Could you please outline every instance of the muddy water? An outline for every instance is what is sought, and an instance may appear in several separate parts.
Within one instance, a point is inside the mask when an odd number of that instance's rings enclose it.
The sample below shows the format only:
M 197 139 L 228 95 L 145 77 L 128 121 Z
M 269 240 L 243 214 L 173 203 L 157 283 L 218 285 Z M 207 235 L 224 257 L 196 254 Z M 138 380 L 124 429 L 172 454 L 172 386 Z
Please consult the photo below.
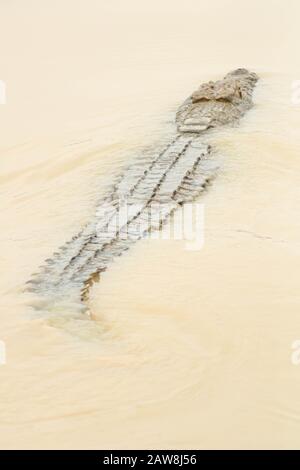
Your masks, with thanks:
M 0 339 L 6 343 L 6 365 L 0 366 L 0 448 L 300 448 L 300 368 L 291 364 L 291 343 L 300 337 L 299 257 L 300 253 L 299 207 L 300 203 L 300 107 L 291 102 L 291 83 L 300 78 L 300 59 L 297 53 L 299 6 L 291 0 L 283 12 L 281 1 L 252 2 L 247 5 L 232 0 L 171 2 L 118 1 L 100 2 L 95 0 L 44 2 L 19 0 L 0 4 L 2 23 L 0 37 L 1 74 L 7 85 L 7 105 L 0 105 L 0 192 L 1 226 L 0 243 L 1 279 Z M 261 76 L 255 95 L 255 106 L 236 129 L 224 129 L 209 136 L 220 165 L 219 175 L 201 201 L 205 207 L 205 244 L 201 251 L 188 251 L 184 241 L 146 239 L 115 263 L 92 291 L 90 305 L 95 321 L 85 320 L 69 307 L 43 317 L 31 307 L 38 301 L 23 294 L 23 286 L 34 270 L 91 217 L 97 201 L 122 166 L 130 162 L 144 147 L 165 138 L 172 128 L 172 120 L 177 106 L 203 80 L 217 77 L 238 66 L 248 66 Z

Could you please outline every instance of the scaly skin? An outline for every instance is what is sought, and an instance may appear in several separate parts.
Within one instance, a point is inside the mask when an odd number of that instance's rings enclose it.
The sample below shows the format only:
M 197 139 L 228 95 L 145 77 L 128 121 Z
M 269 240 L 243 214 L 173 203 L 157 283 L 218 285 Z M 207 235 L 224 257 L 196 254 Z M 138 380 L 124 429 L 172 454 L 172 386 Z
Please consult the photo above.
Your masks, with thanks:
M 98 207 L 94 219 L 87 225 L 70 241 L 59 249 L 53 256 L 28 283 L 28 290 L 45 299 L 49 303 L 63 302 L 82 303 L 87 299 L 90 286 L 98 279 L 101 272 L 105 271 L 114 258 L 129 249 L 131 245 L 150 231 L 157 230 L 167 221 L 176 208 L 186 202 L 194 200 L 205 188 L 210 179 L 215 175 L 216 166 L 210 157 L 210 146 L 204 143 L 201 136 L 211 128 L 232 124 L 240 119 L 252 105 L 252 93 L 258 79 L 256 75 L 244 69 L 239 69 L 230 73 L 222 80 L 201 85 L 199 89 L 188 98 L 179 109 L 176 116 L 177 132 L 173 140 L 160 154 L 149 157 L 144 157 L 124 173 L 119 182 Z

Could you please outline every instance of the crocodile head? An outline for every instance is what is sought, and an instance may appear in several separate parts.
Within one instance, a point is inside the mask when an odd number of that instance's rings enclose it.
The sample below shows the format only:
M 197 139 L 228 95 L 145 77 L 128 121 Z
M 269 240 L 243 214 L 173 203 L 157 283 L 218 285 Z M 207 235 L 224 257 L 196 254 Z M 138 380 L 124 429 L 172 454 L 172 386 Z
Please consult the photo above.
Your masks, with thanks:
M 229 73 L 221 80 L 208 82 L 201 85 L 182 106 L 177 113 L 178 132 L 182 133 L 200 133 L 211 127 L 232 123 L 240 118 L 252 105 L 252 93 L 258 78 L 256 74 L 245 69 L 239 68 Z

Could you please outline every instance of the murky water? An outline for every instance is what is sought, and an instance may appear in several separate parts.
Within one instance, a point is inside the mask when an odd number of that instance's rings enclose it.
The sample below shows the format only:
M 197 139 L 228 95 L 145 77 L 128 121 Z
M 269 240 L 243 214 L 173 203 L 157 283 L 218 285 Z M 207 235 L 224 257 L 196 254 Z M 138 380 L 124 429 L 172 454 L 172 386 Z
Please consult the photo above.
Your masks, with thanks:
M 234 0 L 170 2 L 71 0 L 44 2 L 1 2 L 0 52 L 2 77 L 7 86 L 7 105 L 0 105 L 1 149 L 0 197 L 1 225 L 0 243 L 1 281 L 0 339 L 6 343 L 7 364 L 0 366 L 0 448 L 300 448 L 300 367 L 291 364 L 291 343 L 300 337 L 299 257 L 300 253 L 300 132 L 300 106 L 292 103 L 291 84 L 300 77 L 298 18 L 300 9 L 296 1 L 290 0 L 283 11 L 281 0 L 243 3 Z M 92 217 L 96 202 L 123 165 L 127 164 L 146 146 L 162 140 L 171 130 L 175 109 L 203 80 L 216 78 L 239 66 L 247 66 L 262 77 L 255 92 L 255 106 L 236 129 L 225 129 L 209 136 L 221 166 L 217 179 L 200 201 L 205 204 L 205 243 L 202 251 L 187 251 L 185 241 L 163 240 L 143 240 L 114 264 L 91 293 L 90 307 L 95 321 L 83 319 L 69 306 L 44 317 L 36 314 L 23 290 L 24 284 L 40 264 Z

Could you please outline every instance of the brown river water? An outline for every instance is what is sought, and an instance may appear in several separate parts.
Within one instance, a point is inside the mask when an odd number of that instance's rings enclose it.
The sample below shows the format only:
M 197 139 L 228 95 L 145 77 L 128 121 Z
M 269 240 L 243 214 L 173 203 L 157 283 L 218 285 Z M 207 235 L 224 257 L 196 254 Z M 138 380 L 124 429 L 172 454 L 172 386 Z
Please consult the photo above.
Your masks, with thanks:
M 6 104 L 0 106 L 0 264 L 0 340 L 6 343 L 6 364 L 0 365 L 0 449 L 80 448 L 156 448 L 161 449 L 300 448 L 300 367 L 291 361 L 292 343 L 300 337 L 300 215 L 300 103 L 291 86 L 300 79 L 299 30 L 300 8 L 296 0 L 272 0 L 241 2 L 234 0 L 159 0 L 83 0 L 37 1 L 0 1 L 0 79 L 6 82 Z M 202 81 L 219 78 L 236 67 L 247 67 L 261 76 L 254 94 L 255 106 L 235 129 L 224 128 L 209 137 L 221 169 L 209 189 L 199 200 L 205 207 L 204 247 L 198 251 L 188 251 L 184 240 L 143 240 L 115 263 L 92 290 L 89 304 L 94 320 L 86 319 L 69 309 L 37 314 L 32 306 L 35 300 L 24 293 L 24 285 L 39 265 L 92 218 L 97 201 L 115 175 L 145 147 L 161 140 L 172 129 L 175 109 Z

